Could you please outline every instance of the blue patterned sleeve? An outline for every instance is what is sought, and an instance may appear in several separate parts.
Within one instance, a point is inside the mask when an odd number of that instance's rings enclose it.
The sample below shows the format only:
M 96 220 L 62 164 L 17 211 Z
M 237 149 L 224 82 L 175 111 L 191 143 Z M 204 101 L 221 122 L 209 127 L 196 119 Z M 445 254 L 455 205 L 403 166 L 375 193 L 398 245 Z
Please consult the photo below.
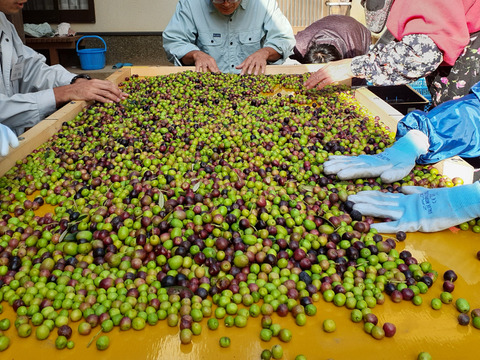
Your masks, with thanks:
M 400 85 L 409 83 L 427 75 L 436 69 L 444 59 L 442 53 L 430 37 L 423 34 L 406 35 L 401 41 L 394 41 L 384 45 L 380 45 L 365 55 L 356 57 L 352 60 L 351 69 L 353 73 L 356 77 L 364 78 L 376 85 Z

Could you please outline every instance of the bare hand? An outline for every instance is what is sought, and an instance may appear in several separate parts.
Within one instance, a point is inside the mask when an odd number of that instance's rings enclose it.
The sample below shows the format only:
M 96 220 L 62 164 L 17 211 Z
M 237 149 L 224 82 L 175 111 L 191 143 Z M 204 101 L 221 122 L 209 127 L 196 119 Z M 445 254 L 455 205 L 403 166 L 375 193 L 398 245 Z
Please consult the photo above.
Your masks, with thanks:
M 220 70 L 217 65 L 215 59 L 209 55 L 203 52 L 199 51 L 198 51 L 194 53 L 195 69 L 198 72 L 211 72 L 218 73 L 221 71 Z
M 122 92 L 118 87 L 118 86 L 107 80 L 91 79 L 93 80 L 78 79 L 74 84 L 60 87 L 54 88 L 54 92 L 57 106 L 59 106 L 66 102 L 74 100 L 79 100 L 105 102 L 118 102 L 129 96 Z
M 328 63 L 310 76 L 304 84 L 307 89 L 311 89 L 315 87 L 318 89 L 321 89 L 326 86 L 332 83 L 346 80 L 350 79 L 354 76 L 350 68 L 351 63 L 352 59 L 344 59 Z
M 262 48 L 251 55 L 244 60 L 241 64 L 236 67 L 236 69 L 241 69 L 241 75 L 245 74 L 249 74 L 249 75 L 253 74 L 255 75 L 264 74 L 266 69 L 267 61 L 270 54 L 266 48 Z

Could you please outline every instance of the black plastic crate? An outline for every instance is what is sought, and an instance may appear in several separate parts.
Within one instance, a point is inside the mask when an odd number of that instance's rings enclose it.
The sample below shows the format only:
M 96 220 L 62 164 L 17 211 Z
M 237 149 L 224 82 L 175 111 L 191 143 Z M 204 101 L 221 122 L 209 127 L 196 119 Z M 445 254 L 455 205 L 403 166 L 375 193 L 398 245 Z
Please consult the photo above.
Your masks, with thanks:
M 424 110 L 425 106 L 429 104 L 429 101 L 417 91 L 408 85 L 398 85 L 394 86 L 368 86 L 369 90 L 387 103 L 405 115 L 414 110 Z

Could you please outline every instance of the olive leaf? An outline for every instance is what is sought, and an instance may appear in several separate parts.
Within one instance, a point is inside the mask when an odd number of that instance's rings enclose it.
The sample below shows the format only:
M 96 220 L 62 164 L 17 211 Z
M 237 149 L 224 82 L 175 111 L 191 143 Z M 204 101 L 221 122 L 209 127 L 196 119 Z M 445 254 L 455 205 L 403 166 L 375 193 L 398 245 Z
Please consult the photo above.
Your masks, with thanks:
M 165 215 L 165 217 L 161 220 L 164 221 L 171 215 L 173 211 L 170 211 L 169 213 Z
M 69 233 L 65 236 L 65 240 L 68 241 L 72 241 L 76 239 L 76 234 L 78 233 Z
M 299 188 L 300 191 L 304 190 L 308 192 L 313 192 L 314 188 L 314 186 L 308 185 L 300 185 Z
M 163 209 L 165 205 L 165 201 L 163 193 L 160 193 L 159 196 L 158 204 L 160 208 L 160 210 L 164 210 Z
M 73 225 L 75 225 L 79 223 L 88 216 L 86 214 L 82 214 L 74 221 L 70 222 L 65 230 L 64 230 L 59 239 L 59 243 L 63 241 L 63 240 L 70 241 L 74 241 L 76 238 L 76 232 L 74 233 L 69 233 L 69 231 Z
M 69 233 L 68 231 L 70 227 L 70 225 L 61 235 L 59 239 L 59 243 L 65 240 L 66 241 L 72 241 L 76 239 L 76 233 Z
M 62 242 L 68 233 L 68 228 L 64 230 L 59 239 L 59 243 Z
M 74 223 L 78 223 L 82 220 L 86 218 L 87 216 L 88 215 L 84 214 L 82 215 L 81 215 L 76 219 Z
M 339 228 L 337 227 L 335 227 L 326 217 L 322 216 L 320 217 L 335 229 Z
M 194 185 L 192 189 L 194 193 L 198 190 L 201 184 L 200 180 L 199 182 L 198 182 Z

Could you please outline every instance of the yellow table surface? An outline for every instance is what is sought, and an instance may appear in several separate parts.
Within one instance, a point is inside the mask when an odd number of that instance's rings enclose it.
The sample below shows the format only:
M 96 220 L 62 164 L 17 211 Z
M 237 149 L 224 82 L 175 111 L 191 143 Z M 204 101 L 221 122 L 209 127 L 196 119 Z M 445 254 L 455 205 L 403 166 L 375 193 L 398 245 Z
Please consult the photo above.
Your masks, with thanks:
M 480 307 L 480 262 L 475 256 L 480 247 L 480 236 L 470 231 L 460 231 L 456 233 L 447 230 L 439 233 L 427 234 L 416 233 L 408 234 L 406 242 L 398 243 L 397 250 L 409 250 L 418 261 L 430 261 L 440 277 L 423 297 L 424 303 L 418 307 L 408 301 L 393 303 L 388 297 L 383 305 L 377 305 L 372 311 L 379 317 L 379 323 L 392 322 L 397 326 L 397 332 L 394 337 L 377 340 L 363 331 L 363 323 L 353 323 L 350 319 L 350 310 L 321 300 L 315 303 L 319 312 L 313 317 L 309 317 L 305 326 L 299 328 L 291 315 L 284 318 L 274 315 L 272 319 L 293 332 L 292 342 L 282 344 L 277 337 L 268 342 L 260 340 L 260 318 L 250 318 L 246 328 L 226 328 L 221 321 L 217 331 L 209 330 L 204 319 L 202 334 L 194 337 L 191 345 L 180 344 L 178 328 L 170 328 L 165 321 L 161 321 L 155 326 L 148 326 L 142 331 L 130 330 L 122 333 L 117 327 L 108 334 L 111 346 L 105 351 L 97 351 L 94 340 L 88 349 L 88 344 L 100 327 L 94 328 L 89 336 L 82 336 L 77 333 L 76 324 L 71 324 L 74 332 L 75 349 L 55 350 L 56 333 L 52 332 L 47 340 L 41 341 L 36 339 L 34 333 L 27 339 L 19 338 L 13 325 L 15 315 L 10 307 L 4 302 L 4 312 L 0 318 L 9 317 L 12 321 L 12 326 L 6 333 L 11 339 L 11 346 L 0 355 L 0 359 L 87 359 L 180 359 L 260 359 L 261 351 L 280 343 L 284 351 L 283 359 L 294 359 L 296 355 L 303 354 L 309 359 L 416 359 L 419 352 L 428 351 L 434 359 L 479 359 L 477 345 L 480 340 L 480 331 L 471 325 L 463 326 L 458 324 L 457 317 L 459 313 L 452 304 L 444 305 L 441 310 L 432 310 L 429 300 L 440 295 L 443 281 L 441 277 L 446 270 L 453 269 L 458 275 L 453 294 L 454 300 L 460 297 L 467 298 L 472 308 Z M 325 333 L 322 329 L 322 323 L 326 318 L 335 320 L 338 329 L 332 333 Z M 218 342 L 221 336 L 231 337 L 231 347 L 221 348 Z

